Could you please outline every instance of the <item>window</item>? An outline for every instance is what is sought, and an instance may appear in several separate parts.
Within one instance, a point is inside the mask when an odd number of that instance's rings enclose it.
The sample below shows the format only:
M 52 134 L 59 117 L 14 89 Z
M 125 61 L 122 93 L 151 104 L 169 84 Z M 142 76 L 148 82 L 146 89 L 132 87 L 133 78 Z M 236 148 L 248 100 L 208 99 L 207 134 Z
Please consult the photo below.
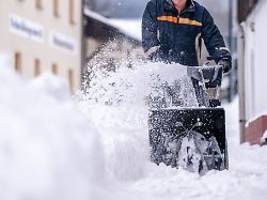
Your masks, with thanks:
M 53 13 L 55 17 L 59 17 L 59 0 L 53 0 Z
M 41 69 L 40 60 L 39 59 L 35 59 L 34 62 L 34 76 L 36 77 L 40 75 L 41 73 Z
M 52 72 L 54 75 L 58 75 L 58 66 L 55 64 L 53 64 L 52 67 Z
M 68 71 L 68 75 L 69 85 L 71 92 L 74 92 L 74 73 L 72 69 L 69 69 Z
M 35 5 L 38 10 L 41 10 L 43 8 L 42 4 L 42 0 L 35 0 Z
M 70 24 L 75 24 L 74 17 L 75 13 L 74 12 L 75 8 L 74 7 L 74 0 L 69 0 L 69 20 Z
M 15 64 L 14 62 L 15 66 L 14 65 L 15 69 L 18 73 L 22 73 L 22 62 L 21 53 L 17 52 L 15 54 Z

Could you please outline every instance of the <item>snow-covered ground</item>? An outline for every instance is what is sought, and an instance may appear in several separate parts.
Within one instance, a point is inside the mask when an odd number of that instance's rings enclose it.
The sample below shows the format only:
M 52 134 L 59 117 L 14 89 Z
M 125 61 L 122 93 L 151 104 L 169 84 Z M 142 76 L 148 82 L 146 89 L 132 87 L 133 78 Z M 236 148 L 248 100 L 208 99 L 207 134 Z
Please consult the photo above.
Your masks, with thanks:
M 230 171 L 212 171 L 204 176 L 169 168 L 162 165 L 158 167 L 148 161 L 149 153 L 147 130 L 147 109 L 141 96 L 147 93 L 146 87 L 151 83 L 146 81 L 151 68 L 142 66 L 134 70 L 122 69 L 113 74 L 109 73 L 108 77 L 100 74 L 93 80 L 92 91 L 87 96 L 79 95 L 74 98 L 70 96 L 65 82 L 51 75 L 47 74 L 33 81 L 26 81 L 21 79 L 10 70 L 6 68 L 1 68 L 0 73 L 0 191 L 0 200 L 45 200 L 49 199 L 76 200 L 90 199 L 94 200 L 111 199 L 117 200 L 122 199 L 177 199 L 204 199 L 222 199 L 265 200 L 267 196 L 267 160 L 266 147 L 239 145 L 238 124 L 238 110 L 237 99 L 231 104 L 225 105 L 227 116 L 227 134 L 229 145 Z

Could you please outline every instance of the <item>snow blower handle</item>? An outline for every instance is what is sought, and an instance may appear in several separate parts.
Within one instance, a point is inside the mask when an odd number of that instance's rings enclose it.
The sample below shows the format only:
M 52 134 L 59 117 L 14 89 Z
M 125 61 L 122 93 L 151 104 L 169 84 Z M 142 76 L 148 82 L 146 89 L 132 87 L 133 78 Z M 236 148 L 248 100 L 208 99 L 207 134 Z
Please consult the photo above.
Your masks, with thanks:
M 205 84 L 206 88 L 216 88 L 221 86 L 223 71 L 223 69 L 221 65 L 212 65 L 210 66 L 206 65 L 202 65 L 204 66 L 189 67 L 187 68 L 187 72 L 190 77 L 200 82 Z

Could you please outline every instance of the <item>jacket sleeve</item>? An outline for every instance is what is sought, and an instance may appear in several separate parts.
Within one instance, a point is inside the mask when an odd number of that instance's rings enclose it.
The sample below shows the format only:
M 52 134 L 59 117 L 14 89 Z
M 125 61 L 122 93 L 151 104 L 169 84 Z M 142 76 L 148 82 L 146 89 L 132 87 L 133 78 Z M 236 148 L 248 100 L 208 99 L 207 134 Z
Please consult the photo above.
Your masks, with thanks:
M 151 0 L 153 1 L 149 1 L 145 9 L 142 20 L 142 44 L 144 51 L 146 55 L 149 59 L 153 60 L 157 58 L 157 54 L 159 50 L 159 47 L 160 43 L 157 36 L 157 10 L 155 1 Z
M 202 36 L 204 40 L 204 42 L 209 53 L 215 61 L 217 64 L 220 60 L 224 59 L 231 60 L 231 55 L 230 51 L 226 48 L 223 37 L 222 36 L 218 28 L 215 24 L 213 19 L 209 12 L 205 9 L 204 10 L 203 19 Z

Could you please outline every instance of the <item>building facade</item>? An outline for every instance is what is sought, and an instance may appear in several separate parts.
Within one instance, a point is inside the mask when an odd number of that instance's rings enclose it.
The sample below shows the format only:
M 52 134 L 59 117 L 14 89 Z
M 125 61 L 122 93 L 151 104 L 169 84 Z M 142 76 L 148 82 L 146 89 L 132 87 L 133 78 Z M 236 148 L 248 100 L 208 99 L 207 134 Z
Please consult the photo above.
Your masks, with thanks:
M 267 81 L 266 76 L 267 72 L 266 61 L 266 48 L 267 44 L 266 33 L 267 1 L 261 0 L 239 0 L 238 4 L 239 8 L 238 19 L 240 24 L 239 29 L 239 38 L 238 36 L 239 43 L 238 48 L 239 56 L 238 54 L 239 68 L 239 88 L 240 122 L 241 142 L 248 142 L 251 144 L 266 144 L 267 140 L 267 95 L 266 91 Z
M 80 87 L 80 74 L 82 62 L 82 0 L 0 0 L 0 53 L 9 59 L 12 67 L 25 78 L 29 79 L 37 76 L 45 72 L 51 72 L 69 81 L 70 90 L 74 91 Z

